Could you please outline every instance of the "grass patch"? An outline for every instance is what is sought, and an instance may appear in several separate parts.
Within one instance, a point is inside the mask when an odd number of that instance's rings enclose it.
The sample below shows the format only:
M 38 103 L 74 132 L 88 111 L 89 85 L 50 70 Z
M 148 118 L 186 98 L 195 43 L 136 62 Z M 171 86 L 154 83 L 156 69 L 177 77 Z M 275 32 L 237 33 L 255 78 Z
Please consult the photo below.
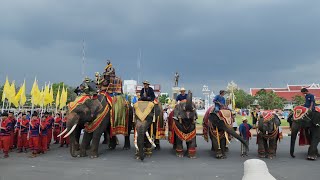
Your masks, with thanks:
M 238 124 L 238 126 L 242 123 L 242 119 L 244 116 L 237 115 L 236 118 L 236 120 Z M 202 125 L 203 120 L 203 116 L 200 115 L 199 114 L 198 119 L 197 121 L 198 125 Z M 281 119 L 281 126 L 289 126 L 289 124 L 285 119 Z M 248 120 L 249 124 L 253 125 L 252 124 L 252 120 L 251 116 L 246 116 Z

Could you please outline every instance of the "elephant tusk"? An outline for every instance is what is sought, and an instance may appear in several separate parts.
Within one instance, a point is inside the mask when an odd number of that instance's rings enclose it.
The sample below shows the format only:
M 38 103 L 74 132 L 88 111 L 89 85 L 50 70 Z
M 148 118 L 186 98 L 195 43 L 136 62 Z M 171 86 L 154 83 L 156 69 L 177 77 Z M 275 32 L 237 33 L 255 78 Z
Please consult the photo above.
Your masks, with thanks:
M 67 138 L 75 129 L 77 125 L 76 123 L 71 129 L 63 138 Z
M 153 141 L 150 136 L 148 131 L 147 130 L 146 135 L 148 140 L 153 147 L 156 147 L 155 143 Z
M 137 131 L 135 129 L 134 142 L 134 143 L 136 150 L 139 150 L 137 143 Z
M 68 129 L 67 128 L 62 132 L 56 137 L 59 137 L 66 133 Z

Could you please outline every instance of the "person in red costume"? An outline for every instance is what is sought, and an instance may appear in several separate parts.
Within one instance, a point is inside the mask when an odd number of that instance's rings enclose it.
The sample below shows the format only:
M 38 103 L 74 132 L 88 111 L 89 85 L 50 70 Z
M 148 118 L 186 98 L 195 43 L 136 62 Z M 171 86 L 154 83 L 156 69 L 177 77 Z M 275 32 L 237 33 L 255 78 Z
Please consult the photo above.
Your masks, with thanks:
M 29 126 L 29 121 L 25 113 L 23 113 L 21 119 L 18 120 L 17 124 L 16 133 L 17 131 L 18 143 L 18 153 L 24 152 L 27 152 L 28 146 L 28 142 L 27 137 Z
M 48 129 L 49 125 L 48 125 L 45 117 L 42 117 L 40 123 L 40 127 L 39 144 L 39 153 L 41 153 L 45 154 L 47 152 L 48 148 L 48 131 L 49 133 Z
M 15 140 L 15 133 L 14 128 L 16 124 L 17 121 L 16 120 L 14 116 L 14 112 L 13 111 L 9 111 L 8 115 L 8 119 L 10 119 L 12 123 L 11 124 L 12 128 L 11 126 L 10 138 L 11 136 L 10 141 L 10 149 L 14 149 L 16 147 Z
M 59 142 L 60 138 L 56 137 L 60 134 L 61 130 L 61 121 L 62 121 L 61 117 L 59 113 L 57 113 L 55 118 L 54 125 L 54 129 L 53 133 L 55 144 L 59 144 Z
M 54 122 L 54 118 L 53 118 L 51 113 L 49 112 L 45 112 L 46 122 L 48 126 L 47 135 L 47 141 L 48 145 L 47 146 L 49 151 L 50 147 L 50 146 L 52 138 L 52 131 L 53 133 L 52 129 Z
M 8 155 L 10 148 L 11 142 L 12 124 L 12 120 L 8 118 L 8 114 L 9 113 L 6 112 L 2 113 L 2 114 L 0 126 L 0 149 L 2 149 L 4 154 L 4 158 L 8 158 L 10 156 Z
M 69 135 L 67 138 L 63 138 L 63 136 L 59 137 L 61 138 L 60 145 L 60 147 L 62 147 L 64 146 L 65 143 L 67 148 L 69 145 L 69 140 L 70 142 Z M 61 122 L 62 122 L 62 129 L 60 130 L 64 131 L 66 129 L 66 125 L 67 121 L 66 114 L 64 114 L 64 117 Z
M 40 122 L 37 114 L 36 112 L 32 114 L 32 117 L 30 121 L 30 127 L 29 136 L 30 136 L 29 140 L 29 144 L 31 151 L 32 149 L 32 153 L 31 157 L 36 157 L 38 153 L 39 149 L 39 128 Z

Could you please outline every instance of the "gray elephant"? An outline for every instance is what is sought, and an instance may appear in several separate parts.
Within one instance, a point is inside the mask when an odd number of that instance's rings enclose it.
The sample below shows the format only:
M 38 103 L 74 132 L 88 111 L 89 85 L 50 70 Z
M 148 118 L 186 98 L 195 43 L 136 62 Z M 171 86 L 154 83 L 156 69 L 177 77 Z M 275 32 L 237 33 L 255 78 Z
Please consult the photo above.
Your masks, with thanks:
M 163 118 L 162 109 L 161 105 L 155 102 L 147 101 L 139 101 L 134 104 L 134 113 L 135 129 L 135 133 L 134 137 L 135 137 L 134 143 L 137 150 L 136 153 L 136 158 L 142 161 L 144 160 L 145 156 L 151 157 L 152 153 L 152 147 L 157 148 L 155 149 L 160 149 L 159 139 L 161 139 L 164 134 L 163 130 L 160 124 L 164 125 L 163 124 Z
M 279 127 L 281 123 L 279 117 L 271 112 L 263 112 L 261 116 L 258 121 L 258 131 L 257 135 L 258 153 L 259 157 L 262 158 L 268 157 L 269 159 L 273 159 L 274 156 L 276 156 L 277 147 L 277 143 L 279 139 Z
M 301 106 L 298 106 L 294 108 L 293 117 L 293 119 L 291 123 L 291 136 L 290 155 L 294 158 L 295 158 L 294 151 L 295 147 L 295 143 L 298 132 L 300 131 L 300 137 L 299 144 L 302 145 L 310 145 L 308 151 L 307 159 L 310 160 L 316 160 L 318 156 L 318 151 L 317 147 L 319 143 L 320 139 L 320 113 L 315 111 L 310 111 L 306 108 Z
M 194 105 L 192 102 L 192 94 L 189 90 L 186 102 L 182 102 L 176 105 L 175 109 L 171 113 L 170 112 L 168 124 L 169 122 L 169 141 L 172 145 L 173 144 L 175 151 L 176 149 L 176 154 L 179 158 L 184 156 L 183 147 L 183 143 L 185 140 L 187 147 L 187 153 L 189 158 L 196 158 L 196 127 L 195 120 L 197 116 L 196 114 L 196 110 Z M 174 119 L 173 116 L 177 117 L 177 119 Z
M 230 110 L 220 110 L 218 113 L 214 112 L 214 107 L 210 107 L 207 111 L 204 117 L 203 124 L 203 132 L 205 140 L 208 141 L 208 135 L 209 135 L 212 142 L 212 146 L 211 151 L 215 151 L 217 160 L 218 159 L 222 159 L 226 158 L 226 153 L 228 149 L 226 147 L 230 137 L 228 136 L 230 135 L 237 139 L 242 143 L 243 143 L 246 148 L 248 148 L 248 145 L 241 136 L 237 134 L 234 130 L 232 126 L 233 121 L 232 118 L 232 114 Z

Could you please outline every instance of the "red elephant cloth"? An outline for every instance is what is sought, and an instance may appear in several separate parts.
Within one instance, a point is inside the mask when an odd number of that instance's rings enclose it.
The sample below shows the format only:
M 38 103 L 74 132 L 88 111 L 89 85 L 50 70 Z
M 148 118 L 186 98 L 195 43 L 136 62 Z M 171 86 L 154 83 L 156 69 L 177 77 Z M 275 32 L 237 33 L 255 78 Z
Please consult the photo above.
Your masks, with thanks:
M 311 145 L 310 144 L 310 139 L 309 141 L 308 137 L 306 133 L 306 129 L 301 128 L 300 130 L 299 141 L 299 146 Z

